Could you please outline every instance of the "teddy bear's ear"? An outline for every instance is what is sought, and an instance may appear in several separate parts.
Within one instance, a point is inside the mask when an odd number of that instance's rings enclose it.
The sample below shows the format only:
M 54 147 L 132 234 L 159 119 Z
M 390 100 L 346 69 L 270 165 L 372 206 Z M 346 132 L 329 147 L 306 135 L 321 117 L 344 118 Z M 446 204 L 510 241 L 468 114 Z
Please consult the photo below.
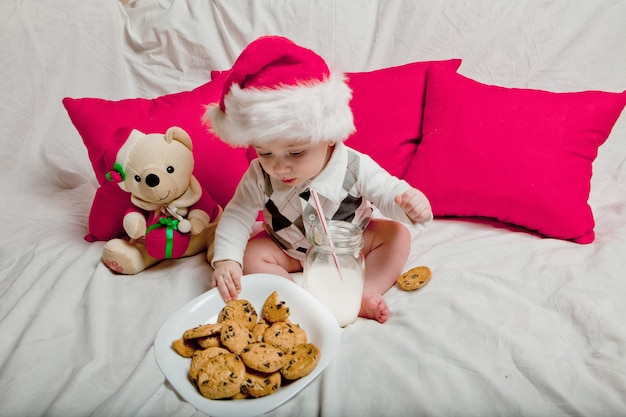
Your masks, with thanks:
M 168 143 L 174 140 L 178 141 L 188 148 L 191 152 L 192 148 L 192 143 L 191 139 L 189 135 L 186 131 L 179 127 L 175 126 L 169 128 L 166 132 L 165 139 Z

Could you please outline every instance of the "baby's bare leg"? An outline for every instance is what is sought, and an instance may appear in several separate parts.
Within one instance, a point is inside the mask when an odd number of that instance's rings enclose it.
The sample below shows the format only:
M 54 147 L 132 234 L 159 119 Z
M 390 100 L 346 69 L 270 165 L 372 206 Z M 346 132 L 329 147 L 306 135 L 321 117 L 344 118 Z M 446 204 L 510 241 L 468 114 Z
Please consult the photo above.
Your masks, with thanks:
M 299 261 L 287 255 L 271 238 L 265 231 L 262 231 L 249 240 L 244 255 L 244 263 L 243 268 L 244 274 L 261 273 L 269 273 L 291 279 L 289 272 L 297 272 L 303 270 Z
M 364 233 L 365 279 L 361 309 L 359 316 L 377 320 L 383 324 L 389 318 L 389 310 L 383 295 L 387 290 L 393 286 L 397 278 L 402 272 L 409 255 L 411 239 L 410 234 L 406 227 L 398 222 L 382 219 L 373 219 Z

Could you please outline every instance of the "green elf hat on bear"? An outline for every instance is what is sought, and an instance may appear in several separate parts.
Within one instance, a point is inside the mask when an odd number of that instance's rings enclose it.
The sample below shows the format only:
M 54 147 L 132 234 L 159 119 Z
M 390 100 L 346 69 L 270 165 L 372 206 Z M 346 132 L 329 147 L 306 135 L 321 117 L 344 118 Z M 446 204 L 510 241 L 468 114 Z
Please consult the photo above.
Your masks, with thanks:
M 276 36 L 265 36 L 253 41 L 243 50 L 226 77 L 219 103 L 208 104 L 203 120 L 222 141 L 235 147 L 259 146 L 275 140 L 295 141 L 313 144 L 321 142 L 340 142 L 346 140 L 355 130 L 350 103 L 352 93 L 343 74 L 331 71 L 323 59 L 315 52 L 297 45 L 287 38 Z

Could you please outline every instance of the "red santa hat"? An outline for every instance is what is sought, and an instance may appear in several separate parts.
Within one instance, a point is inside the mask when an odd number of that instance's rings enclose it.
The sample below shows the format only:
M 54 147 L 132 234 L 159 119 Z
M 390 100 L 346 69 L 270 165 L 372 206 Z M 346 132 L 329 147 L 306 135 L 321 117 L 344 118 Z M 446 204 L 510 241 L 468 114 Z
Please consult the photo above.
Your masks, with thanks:
M 350 103 L 352 93 L 343 75 L 331 71 L 322 58 L 314 52 L 299 46 L 284 37 L 266 36 L 258 39 L 249 44 L 236 60 L 225 81 L 220 101 L 207 106 L 204 120 L 221 140 L 233 146 L 244 147 L 253 144 L 261 146 L 265 143 L 277 140 L 296 141 L 308 143 L 317 143 L 327 141 L 337 142 L 346 140 L 355 130 Z

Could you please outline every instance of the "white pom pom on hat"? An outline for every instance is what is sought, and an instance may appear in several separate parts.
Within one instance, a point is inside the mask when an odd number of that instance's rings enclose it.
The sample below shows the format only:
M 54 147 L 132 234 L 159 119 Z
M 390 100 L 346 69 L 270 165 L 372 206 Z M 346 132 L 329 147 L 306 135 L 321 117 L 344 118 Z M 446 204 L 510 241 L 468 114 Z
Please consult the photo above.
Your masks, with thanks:
M 297 45 L 287 38 L 276 36 L 264 36 L 250 43 L 239 56 L 226 77 L 219 103 L 208 104 L 203 120 L 221 140 L 235 147 L 258 146 L 277 140 L 294 141 L 314 144 L 321 142 L 340 142 L 348 138 L 355 130 L 350 103 L 352 93 L 343 75 L 332 72 L 322 58 L 315 52 Z

